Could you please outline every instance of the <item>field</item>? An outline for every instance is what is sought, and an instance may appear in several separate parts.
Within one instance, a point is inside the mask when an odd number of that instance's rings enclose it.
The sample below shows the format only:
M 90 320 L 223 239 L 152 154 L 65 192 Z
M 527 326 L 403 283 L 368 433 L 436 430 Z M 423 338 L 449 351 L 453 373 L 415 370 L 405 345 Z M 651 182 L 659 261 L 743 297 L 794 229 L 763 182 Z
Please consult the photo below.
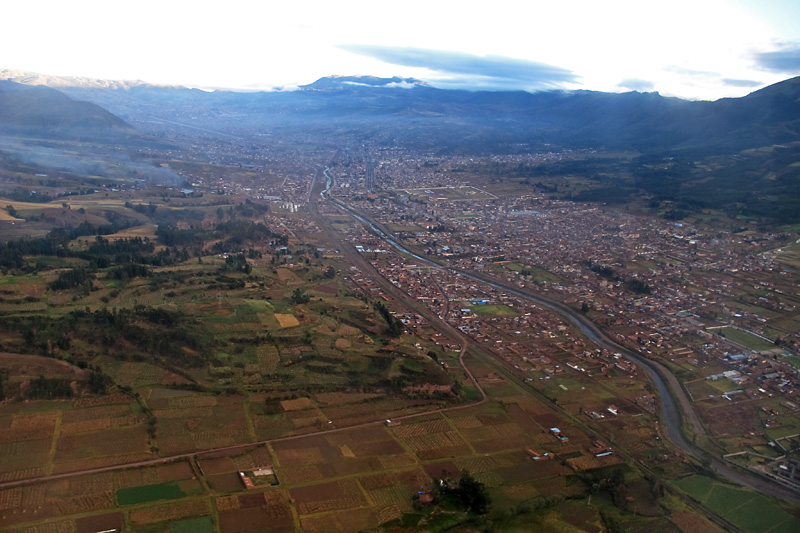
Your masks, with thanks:
M 197 518 L 193 518 L 175 521 L 170 523 L 170 533 L 214 533 L 215 530 L 211 518 L 207 516 Z
M 731 341 L 754 351 L 765 351 L 775 349 L 775 344 L 763 338 L 740 329 L 729 327 L 724 327 L 720 329 L 721 334 Z
M 139 487 L 127 488 L 118 490 L 116 496 L 120 505 L 130 505 L 150 502 L 167 499 L 176 499 L 186 496 L 182 489 L 176 483 L 167 483 L 165 484 L 151 485 Z
M 694 499 L 708 506 L 744 531 L 761 532 L 785 532 L 796 531 L 799 520 L 778 507 L 766 498 L 756 493 L 720 483 L 703 476 L 696 475 L 675 481 L 675 484 Z
M 277 313 L 273 316 L 279 321 L 280 327 L 285 328 L 293 327 L 299 325 L 299 321 L 297 319 L 294 315 L 288 314 L 277 314 Z
M 525 265 L 515 262 L 506 262 L 491 266 L 492 270 L 501 273 L 503 269 L 518 273 L 522 275 L 524 279 L 529 279 L 537 283 L 543 282 L 564 284 L 568 282 L 555 274 L 537 266 Z
M 390 521 L 405 520 L 414 512 L 414 494 L 429 489 L 442 478 L 454 479 L 468 471 L 486 487 L 498 510 L 546 497 L 583 498 L 588 487 L 576 478 L 574 469 L 602 467 L 588 452 L 590 437 L 509 383 L 488 387 L 494 401 L 441 414 L 424 414 L 390 427 L 378 421 L 403 409 L 403 404 L 376 394 L 327 392 L 272 401 L 263 393 L 241 396 L 213 396 L 161 386 L 143 389 L 139 403 L 127 395 L 44 404 L 22 418 L 22 406 L 11 412 L 16 425 L 51 434 L 58 423 L 62 434 L 92 435 L 115 420 L 133 416 L 146 417 L 142 404 L 157 418 L 156 435 L 160 454 L 165 449 L 202 449 L 212 443 L 228 443 L 238 427 L 249 433 L 250 421 L 270 420 L 288 434 L 308 426 L 309 421 L 377 420 L 372 426 L 274 440 L 266 445 L 206 453 L 177 462 L 83 476 L 0 492 L 0 505 L 11 528 L 28 521 L 35 508 L 39 516 L 63 516 L 65 521 L 85 529 L 91 524 L 116 524 L 121 519 L 135 530 L 211 531 L 230 532 L 263 531 L 253 524 L 271 524 L 266 530 L 285 531 L 299 527 L 309 531 L 351 531 L 354 527 L 369 529 Z M 769 523 L 750 517 L 752 509 L 769 504 L 765 498 L 696 476 L 682 480 L 682 488 L 719 513 L 729 513 L 743 529 L 790 531 L 795 519 L 776 508 Z M 555 514 L 533 515 L 528 519 L 554 524 L 567 523 L 590 532 L 597 521 L 596 511 L 575 514 L 567 505 Z M 602 422 L 614 435 L 635 437 L 634 428 L 652 431 L 642 414 Z M 245 489 L 237 472 L 273 466 L 278 484 Z M 567 460 L 532 460 L 525 449 L 558 454 Z M 457 514 L 442 515 L 431 524 L 454 525 L 464 518 Z M 547 430 L 557 424 L 570 440 L 560 444 Z M 486 380 L 490 369 L 475 365 L 476 375 Z M 41 444 L 45 466 L 52 441 Z M 562 380 L 570 390 L 580 390 L 579 381 Z M 180 446 L 171 443 L 195 434 L 199 437 Z M 650 491 L 631 482 L 631 490 Z M 274 414 L 259 414 L 269 405 Z
M 216 506 L 219 512 L 220 530 L 224 533 L 236 533 L 268 531 L 288 531 L 293 529 L 294 517 L 286 494 L 282 491 L 272 491 L 264 493 L 248 494 L 236 496 L 221 497 L 216 499 Z
M 192 386 L 215 391 L 268 389 L 289 395 L 308 384 L 323 392 L 345 386 L 372 386 L 388 377 L 392 352 L 381 352 L 387 364 L 377 362 L 375 337 L 381 335 L 380 318 L 373 308 L 352 295 L 339 296 L 339 284 L 318 275 L 327 265 L 310 244 L 294 242 L 293 261 L 259 261 L 259 254 L 273 254 L 279 245 L 253 241 L 252 258 L 239 257 L 240 267 L 231 267 L 231 254 L 208 254 L 189 261 L 176 246 L 147 247 L 159 238 L 156 224 L 148 223 L 107 234 L 99 245 L 94 237 L 77 237 L 70 245 L 84 253 L 101 253 L 108 247 L 130 248 L 146 262 L 148 253 L 169 254 L 168 265 L 149 267 L 133 276 L 124 275 L 113 265 L 92 272 L 80 289 L 52 290 L 49 285 L 72 269 L 89 266 L 85 259 L 36 257 L 37 273 L 2 278 L 5 294 L 0 300 L 0 313 L 21 318 L 15 322 L 0 322 L 0 343 L 19 353 L 47 353 L 102 368 L 114 384 L 141 392 L 160 386 Z M 224 442 L 239 443 L 257 433 L 275 436 L 261 422 L 250 421 L 255 427 L 235 427 L 215 440 L 202 435 L 185 435 L 161 444 L 166 453 L 189 449 L 200 441 L 203 447 L 213 447 Z M 155 198 L 152 205 L 186 213 L 206 210 L 204 201 L 184 202 L 180 209 Z M 34 337 L 25 337 L 38 313 L 47 312 L 52 323 Z M 10 381 L 14 395 L 37 373 L 20 371 Z M 142 204 L 109 198 L 104 203 L 131 214 Z M 176 413 L 163 413 L 162 434 L 176 435 Z M 428 378 L 424 371 L 400 376 L 408 385 L 423 386 Z M 125 315 L 125 324 L 99 326 L 108 312 Z M 446 381 L 445 374 L 432 363 L 421 367 L 434 373 L 436 382 Z M 149 442 L 133 439 L 127 445 L 146 454 Z M 266 227 L 249 221 L 240 223 L 232 232 Z M 412 345 L 420 339 L 398 339 L 398 344 Z M 171 314 L 168 328 L 158 313 Z M 57 459 L 71 458 L 62 446 Z M 197 411 L 195 420 L 210 413 Z M 75 325 L 75 313 L 85 313 Z M 111 342 L 122 331 L 124 338 Z M 297 421 L 296 428 L 309 425 Z M 53 338 L 61 339 L 54 349 Z
M 518 314 L 518 312 L 509 306 L 494 304 L 482 304 L 469 307 L 477 316 L 512 316 Z
M 406 189 L 399 191 L 411 196 L 427 198 L 434 201 L 442 201 L 486 199 L 496 197 L 492 194 L 471 186 L 462 186 L 460 187 L 434 187 L 422 189 Z
M 800 243 L 793 243 L 780 249 L 779 256 L 783 262 L 797 266 L 800 266 Z
M 13 525 L 33 520 L 48 519 L 55 516 L 63 517 L 77 515 L 74 521 L 69 518 L 66 522 L 73 523 L 79 532 L 90 532 L 118 528 L 127 520 L 137 524 L 147 524 L 208 514 L 208 506 L 201 500 L 186 497 L 200 494 L 201 489 L 187 462 L 177 462 L 135 469 L 125 468 L 93 474 L 78 474 L 56 481 L 35 483 L 22 489 L 17 488 L 0 491 L 0 527 L 9 526 L 15 531 L 19 529 Z M 164 500 L 174 500 L 167 504 L 159 502 Z

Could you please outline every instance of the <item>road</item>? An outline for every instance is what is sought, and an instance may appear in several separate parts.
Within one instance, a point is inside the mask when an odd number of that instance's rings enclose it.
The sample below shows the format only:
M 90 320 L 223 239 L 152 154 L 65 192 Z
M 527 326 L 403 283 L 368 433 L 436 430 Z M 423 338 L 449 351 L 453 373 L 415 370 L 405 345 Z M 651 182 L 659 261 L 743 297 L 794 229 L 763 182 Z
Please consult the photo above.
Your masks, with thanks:
M 482 398 L 479 403 L 483 403 L 488 399 L 484 391 L 463 361 L 464 356 L 470 348 L 470 340 L 461 331 L 442 319 L 428 307 L 406 293 L 387 280 L 379 271 L 356 250 L 354 246 L 333 229 L 327 219 L 319 213 L 318 202 L 325 198 L 324 193 L 330 185 L 330 179 L 323 169 L 317 167 L 310 191 L 309 213 L 324 234 L 348 260 L 382 289 L 387 294 L 428 321 L 435 329 L 452 338 L 461 346 L 459 362 L 464 372 L 480 393 Z M 324 184 L 321 175 L 327 177 Z

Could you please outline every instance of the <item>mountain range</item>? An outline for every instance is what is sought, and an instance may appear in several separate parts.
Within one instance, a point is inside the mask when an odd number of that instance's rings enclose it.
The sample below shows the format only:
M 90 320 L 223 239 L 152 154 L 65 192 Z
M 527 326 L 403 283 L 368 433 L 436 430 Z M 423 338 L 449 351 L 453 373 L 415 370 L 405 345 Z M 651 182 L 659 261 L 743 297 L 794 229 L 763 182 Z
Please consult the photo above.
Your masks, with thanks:
M 283 130 L 301 127 L 324 135 L 344 130 L 362 140 L 383 143 L 436 147 L 443 151 L 505 151 L 521 144 L 530 149 L 546 145 L 640 150 L 706 150 L 722 152 L 800 141 L 800 78 L 794 78 L 760 90 L 742 98 L 721 99 L 713 102 L 680 100 L 653 93 L 607 93 L 588 91 L 498 92 L 435 89 L 415 79 L 350 76 L 327 77 L 292 91 L 254 92 L 213 91 L 151 85 L 140 82 L 121 82 L 44 76 L 16 71 L 0 71 L 0 76 L 32 84 L 54 86 L 74 100 L 92 102 L 145 131 L 151 119 L 174 121 L 242 136 L 273 129 Z M 48 106 L 54 105 L 56 93 L 11 91 L 10 80 L 5 82 L 2 119 L 35 128 L 43 124 L 41 115 L 26 116 L 36 110 L 30 98 L 49 98 Z M 123 126 L 98 111 L 85 108 L 85 113 L 115 129 Z M 79 104 L 62 102 L 55 107 L 68 115 L 66 106 L 78 113 Z M 52 117 L 56 124 L 63 123 L 63 117 Z

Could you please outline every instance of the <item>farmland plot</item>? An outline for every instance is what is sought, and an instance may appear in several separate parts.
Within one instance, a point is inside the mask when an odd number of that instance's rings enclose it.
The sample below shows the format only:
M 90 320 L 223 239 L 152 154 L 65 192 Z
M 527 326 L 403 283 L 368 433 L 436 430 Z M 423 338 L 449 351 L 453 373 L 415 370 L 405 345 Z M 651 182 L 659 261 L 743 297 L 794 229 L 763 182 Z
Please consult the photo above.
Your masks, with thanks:
M 422 459 L 433 459 L 451 456 L 468 455 L 472 452 L 469 447 L 456 431 L 444 431 L 439 432 L 408 437 L 402 439 L 405 445 Z
M 220 520 L 220 528 L 223 533 L 256 533 L 293 531 L 294 527 L 294 517 L 285 492 L 272 490 L 266 493 L 249 495 L 245 498 L 233 496 L 224 498 L 218 498 L 216 502 Z
M 143 509 L 134 510 L 130 512 L 130 519 L 133 523 L 140 524 L 149 524 L 207 515 L 210 511 L 207 500 L 202 499 L 183 502 L 176 502 L 165 504 L 161 504 Z
M 269 344 L 262 344 L 257 347 L 256 355 L 259 367 L 262 374 L 272 374 L 277 370 L 280 360 L 280 356 L 276 346 Z
M 357 512 L 349 511 L 343 511 L 335 512 L 321 516 L 301 517 L 300 523 L 303 531 L 310 533 L 328 533 L 334 531 L 359 531 L 375 527 L 380 524 L 381 516 L 395 516 L 395 512 L 380 515 L 375 511 L 370 509 Z
M 106 531 L 116 529 L 121 531 L 123 526 L 123 514 L 118 512 L 109 513 L 79 518 L 75 520 L 77 529 L 77 533 L 94 533 L 98 531 Z
M 296 501 L 298 512 L 302 515 L 361 506 L 367 504 L 356 481 L 350 479 L 339 481 L 292 489 L 289 491 L 292 498 Z
M 22 440 L 0 443 L 0 472 L 12 472 L 26 470 L 33 468 L 43 467 L 47 463 L 51 445 L 52 437 L 33 440 Z
M 148 442 L 144 425 L 113 429 L 98 433 L 94 432 L 62 435 L 57 442 L 55 459 L 56 463 L 66 463 L 75 460 L 144 453 L 148 446 Z

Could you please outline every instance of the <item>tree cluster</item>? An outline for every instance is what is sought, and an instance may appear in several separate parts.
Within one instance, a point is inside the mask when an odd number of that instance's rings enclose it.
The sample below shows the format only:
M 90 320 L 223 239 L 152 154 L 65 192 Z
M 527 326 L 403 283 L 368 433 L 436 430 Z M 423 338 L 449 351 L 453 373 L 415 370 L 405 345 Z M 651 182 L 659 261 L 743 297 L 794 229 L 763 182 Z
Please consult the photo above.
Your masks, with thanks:
M 401 320 L 395 318 L 388 309 L 382 302 L 378 301 L 374 305 L 375 309 L 379 312 L 386 322 L 387 324 L 386 334 L 392 337 L 396 337 L 402 334 L 404 330 L 404 326 Z
M 491 499 L 484 484 L 474 478 L 468 471 L 464 471 L 455 488 L 448 488 L 447 490 L 456 496 L 466 511 L 478 514 L 486 514 L 491 506 Z
M 29 387 L 27 392 L 27 396 L 32 399 L 46 399 L 69 398 L 73 396 L 73 391 L 70 384 L 70 380 L 61 378 L 46 378 L 40 375 L 39 377 L 30 381 Z

